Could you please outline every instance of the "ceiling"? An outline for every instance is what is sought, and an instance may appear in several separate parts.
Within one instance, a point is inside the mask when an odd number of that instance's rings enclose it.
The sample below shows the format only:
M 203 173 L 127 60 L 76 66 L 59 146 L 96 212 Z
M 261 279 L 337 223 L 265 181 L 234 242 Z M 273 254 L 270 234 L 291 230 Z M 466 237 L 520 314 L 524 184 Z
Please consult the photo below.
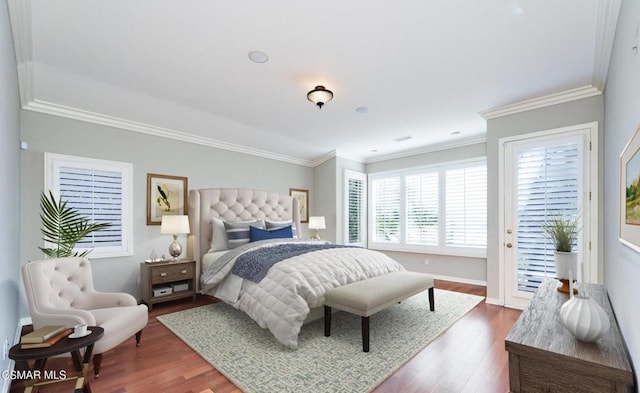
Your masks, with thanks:
M 9 0 L 24 108 L 158 135 L 307 164 L 332 154 L 369 162 L 436 147 L 476 142 L 484 138 L 487 123 L 480 112 L 526 100 L 587 87 L 599 92 L 603 89 L 617 14 L 610 11 L 612 0 L 529 0 L 525 1 L 409 0 L 398 2 L 363 0 L 311 2 L 307 1 L 129 0 Z M 306 99 L 306 93 L 318 84 L 334 91 L 334 98 L 320 109 Z M 253 49 L 269 54 L 268 63 L 253 63 L 247 56 Z M 359 107 L 369 108 L 365 114 L 355 111 Z

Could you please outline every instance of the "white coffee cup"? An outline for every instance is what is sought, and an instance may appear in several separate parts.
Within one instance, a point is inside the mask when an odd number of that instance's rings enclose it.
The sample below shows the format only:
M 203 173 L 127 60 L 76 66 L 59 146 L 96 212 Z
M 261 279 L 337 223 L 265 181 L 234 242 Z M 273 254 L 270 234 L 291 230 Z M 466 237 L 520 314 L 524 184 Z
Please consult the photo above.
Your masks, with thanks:
M 87 324 L 85 323 L 81 324 L 79 324 L 74 326 L 74 335 L 78 337 L 83 336 L 87 334 Z

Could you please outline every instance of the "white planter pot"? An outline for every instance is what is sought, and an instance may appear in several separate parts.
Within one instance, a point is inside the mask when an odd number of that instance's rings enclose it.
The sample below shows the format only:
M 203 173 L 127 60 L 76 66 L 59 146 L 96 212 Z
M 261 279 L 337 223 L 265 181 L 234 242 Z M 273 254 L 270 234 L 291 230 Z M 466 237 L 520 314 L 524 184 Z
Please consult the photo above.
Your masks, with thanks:
M 571 276 L 575 281 L 578 277 L 577 273 L 578 265 L 577 261 L 578 253 L 576 252 L 569 252 L 555 251 L 554 258 L 555 256 L 555 265 L 556 275 L 558 279 L 563 279 L 568 280 Z

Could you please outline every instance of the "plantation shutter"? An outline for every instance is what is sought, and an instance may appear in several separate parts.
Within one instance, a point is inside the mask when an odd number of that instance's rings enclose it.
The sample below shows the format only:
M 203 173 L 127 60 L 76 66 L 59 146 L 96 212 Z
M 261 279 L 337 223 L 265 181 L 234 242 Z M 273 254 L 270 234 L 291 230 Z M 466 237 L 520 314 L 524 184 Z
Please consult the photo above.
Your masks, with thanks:
M 446 192 L 445 208 L 446 216 L 445 243 L 448 246 L 465 247 L 486 247 L 487 240 L 486 236 L 487 230 L 487 179 L 486 162 L 478 165 L 445 170 Z
M 406 176 L 406 213 L 407 217 L 406 230 L 406 243 L 414 245 L 428 245 L 437 246 L 439 237 L 439 176 L 437 171 L 419 174 Z
M 383 243 L 399 243 L 400 236 L 400 206 L 401 202 L 400 185 L 400 176 L 377 179 L 372 182 L 372 204 L 374 217 L 373 218 L 373 241 Z
M 344 234 L 344 243 L 366 247 L 366 175 L 362 173 L 345 170 L 345 178 L 346 200 L 345 206 L 346 214 L 346 226 Z
M 133 227 L 132 222 L 133 180 L 133 166 L 129 163 L 49 153 L 45 153 L 45 190 L 51 190 L 55 197 L 67 202 L 67 206 L 76 210 L 91 221 L 97 223 L 107 223 L 112 224 L 106 229 L 92 233 L 76 244 L 76 251 L 92 250 L 88 256 L 92 259 L 133 255 Z
M 519 291 L 534 292 L 545 277 L 555 277 L 554 254 L 555 246 L 544 233 L 543 226 L 547 217 L 562 216 L 576 216 L 579 204 L 580 174 L 581 168 L 580 147 L 577 143 L 566 143 L 561 145 L 522 149 L 517 152 L 517 218 L 518 249 L 517 268 L 517 286 Z
M 77 243 L 77 248 L 118 247 L 122 245 L 122 173 L 118 172 L 105 171 L 88 168 L 70 167 L 62 166 L 60 170 L 60 192 L 62 199 L 67 201 L 67 206 L 72 207 L 95 223 L 108 223 L 112 225 L 104 230 L 92 233 Z

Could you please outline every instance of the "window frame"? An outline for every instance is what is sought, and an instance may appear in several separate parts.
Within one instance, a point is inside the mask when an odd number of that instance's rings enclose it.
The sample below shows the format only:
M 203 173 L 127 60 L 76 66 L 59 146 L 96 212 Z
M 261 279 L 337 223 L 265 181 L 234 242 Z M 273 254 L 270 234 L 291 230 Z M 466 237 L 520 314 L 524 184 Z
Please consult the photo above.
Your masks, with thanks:
M 345 169 L 343 175 L 343 244 L 363 247 L 367 247 L 368 235 L 367 217 L 368 213 L 368 181 L 366 173 Z M 360 197 L 362 202 L 360 216 L 360 225 L 361 231 L 360 236 L 363 241 L 357 242 L 350 242 L 349 235 L 350 231 L 349 212 L 349 181 L 352 179 L 362 181 L 363 186 Z
M 118 257 L 134 255 L 133 238 L 133 165 L 130 163 L 76 156 L 44 152 L 44 190 L 51 190 L 55 198 L 60 198 L 60 173 L 59 168 L 62 166 L 93 170 L 93 169 L 118 172 L 122 175 L 122 196 L 121 227 L 122 245 L 118 247 L 102 247 L 94 246 L 89 249 L 93 250 L 87 256 L 92 259 Z M 88 248 L 74 248 L 74 251 L 83 252 Z M 50 243 L 45 243 L 45 247 L 53 247 Z
M 446 180 L 445 175 L 447 170 L 456 169 L 482 164 L 487 165 L 487 157 L 483 156 L 431 165 L 372 173 L 368 174 L 368 244 L 371 249 L 417 253 L 471 257 L 486 258 L 487 246 L 482 247 L 446 246 Z M 407 212 L 406 177 L 430 172 L 438 172 L 438 244 L 434 246 L 408 244 L 406 235 L 407 225 Z M 378 242 L 374 241 L 375 220 L 373 186 L 373 181 L 392 177 L 400 177 L 400 218 L 399 243 Z M 486 232 L 488 233 L 488 226 Z

